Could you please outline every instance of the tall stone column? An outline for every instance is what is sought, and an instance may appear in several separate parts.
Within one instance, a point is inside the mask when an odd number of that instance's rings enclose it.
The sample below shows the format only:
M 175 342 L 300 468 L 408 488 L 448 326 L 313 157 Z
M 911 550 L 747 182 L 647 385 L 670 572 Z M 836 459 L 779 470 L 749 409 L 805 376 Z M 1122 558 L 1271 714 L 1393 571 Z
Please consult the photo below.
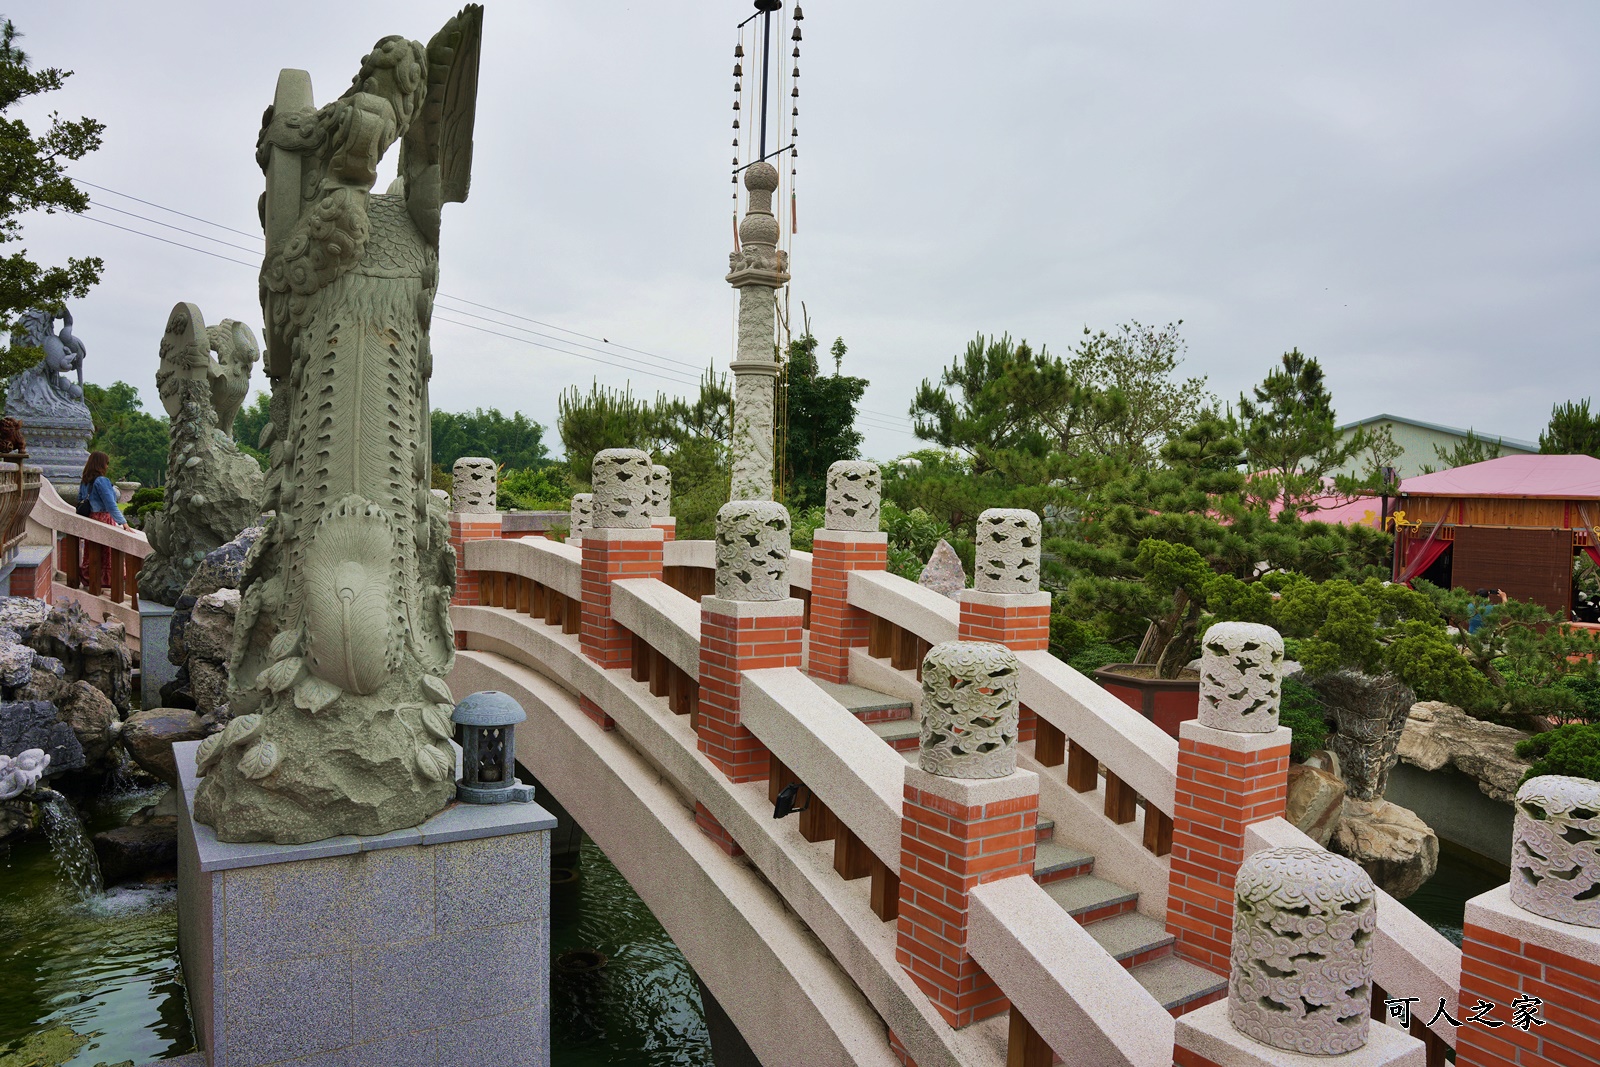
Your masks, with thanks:
M 775 290 L 789 282 L 787 253 L 776 248 L 781 228 L 772 211 L 772 196 L 780 181 L 776 168 L 765 162 L 757 162 L 744 172 L 749 205 L 739 228 L 741 250 L 730 255 L 729 284 L 740 290 L 737 354 L 732 366 L 735 379 L 731 500 L 770 500 L 773 496 L 773 459 L 776 362 L 775 353 Z

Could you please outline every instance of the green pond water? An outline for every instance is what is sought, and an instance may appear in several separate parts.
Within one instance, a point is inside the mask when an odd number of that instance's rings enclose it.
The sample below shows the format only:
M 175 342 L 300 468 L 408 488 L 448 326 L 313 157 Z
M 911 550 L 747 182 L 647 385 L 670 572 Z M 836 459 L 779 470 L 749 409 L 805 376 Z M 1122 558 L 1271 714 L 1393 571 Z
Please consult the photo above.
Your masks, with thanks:
M 176 893 L 173 886 L 118 888 L 93 901 L 82 903 L 62 884 L 50 847 L 40 834 L 0 854 L 0 1067 L 87 1067 L 148 1062 L 183 1055 L 195 1049 L 177 953 Z M 551 969 L 552 1058 L 556 1067 L 626 1064 L 653 1067 L 708 1067 L 713 1062 L 694 975 L 662 927 L 601 850 L 586 840 L 582 847 L 581 874 L 576 883 L 552 886 L 552 959 L 571 949 L 593 949 L 608 958 L 596 974 L 570 974 Z M 83 812 L 90 832 L 121 824 L 135 811 L 160 797 L 147 791 L 103 803 Z

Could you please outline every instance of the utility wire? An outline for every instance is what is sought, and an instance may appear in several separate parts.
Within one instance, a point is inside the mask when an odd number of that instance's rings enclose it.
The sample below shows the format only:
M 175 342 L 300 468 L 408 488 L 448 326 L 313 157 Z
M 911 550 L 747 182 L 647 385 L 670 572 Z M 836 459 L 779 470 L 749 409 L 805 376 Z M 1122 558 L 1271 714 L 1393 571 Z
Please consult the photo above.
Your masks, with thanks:
M 460 308 L 444 308 L 455 313 L 513 330 L 595 352 L 615 356 L 632 364 L 644 364 L 642 360 L 610 350 L 617 349 L 702 372 L 704 368 L 692 363 L 619 343 L 440 291 L 439 298 L 467 305 L 609 346 L 603 350 L 489 318 Z M 637 367 L 611 362 L 581 353 L 437 316 L 442 321 L 560 353 L 583 358 L 615 368 L 643 373 L 665 380 L 698 385 L 700 378 L 689 381 L 669 368 L 663 368 L 664 373 L 652 370 L 646 364 Z M 257 235 L 79 178 L 73 178 L 76 183 L 260 242 Z M 94 206 L 246 253 L 257 254 L 259 250 L 243 246 L 116 207 L 98 200 L 91 200 Z M 258 268 L 258 265 L 85 214 L 80 216 L 110 227 L 247 267 Z M 858 408 L 857 415 L 871 427 L 915 436 L 905 429 L 903 418 L 870 409 Z

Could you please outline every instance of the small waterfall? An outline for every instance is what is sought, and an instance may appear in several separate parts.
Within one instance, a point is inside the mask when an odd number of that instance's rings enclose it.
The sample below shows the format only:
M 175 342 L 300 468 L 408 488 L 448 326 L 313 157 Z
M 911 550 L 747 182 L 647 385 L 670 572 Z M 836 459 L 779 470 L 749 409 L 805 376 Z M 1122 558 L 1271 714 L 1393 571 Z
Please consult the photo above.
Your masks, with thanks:
M 40 789 L 38 794 L 43 816 L 42 822 L 62 880 L 72 886 L 82 901 L 94 900 L 103 893 L 102 875 L 96 854 L 76 810 L 66 797 L 52 789 Z

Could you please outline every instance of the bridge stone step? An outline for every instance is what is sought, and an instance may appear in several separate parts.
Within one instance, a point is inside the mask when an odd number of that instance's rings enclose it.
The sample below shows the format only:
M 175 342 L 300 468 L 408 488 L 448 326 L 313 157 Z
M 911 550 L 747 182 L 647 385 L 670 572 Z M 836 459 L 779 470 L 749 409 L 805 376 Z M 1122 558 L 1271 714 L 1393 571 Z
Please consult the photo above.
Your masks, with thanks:
M 1055 824 L 1053 820 L 1042 816 L 1038 817 L 1036 826 L 1038 843 L 1043 844 L 1054 839 Z
M 1048 840 L 1041 840 L 1037 845 L 1033 877 L 1042 885 L 1091 873 L 1094 863 L 1094 855 Z
M 1045 892 L 1081 924 L 1085 925 L 1134 910 L 1138 897 L 1137 893 L 1090 874 L 1085 874 L 1044 885 Z
M 912 713 L 912 703 L 906 699 L 882 693 L 859 686 L 814 679 L 816 684 L 865 723 L 872 724 L 905 720 L 910 720 Z
M 1131 968 L 1129 972 L 1171 1014 L 1178 1016 L 1227 996 L 1227 979 L 1188 961 L 1170 954 Z
M 1176 938 L 1167 932 L 1161 922 L 1134 911 L 1092 923 L 1085 927 L 1086 932 L 1123 966 L 1130 969 L 1170 954 Z
M 865 723 L 871 730 L 896 750 L 914 757 L 918 752 L 920 745 L 920 723 L 907 719 L 900 719 Z

